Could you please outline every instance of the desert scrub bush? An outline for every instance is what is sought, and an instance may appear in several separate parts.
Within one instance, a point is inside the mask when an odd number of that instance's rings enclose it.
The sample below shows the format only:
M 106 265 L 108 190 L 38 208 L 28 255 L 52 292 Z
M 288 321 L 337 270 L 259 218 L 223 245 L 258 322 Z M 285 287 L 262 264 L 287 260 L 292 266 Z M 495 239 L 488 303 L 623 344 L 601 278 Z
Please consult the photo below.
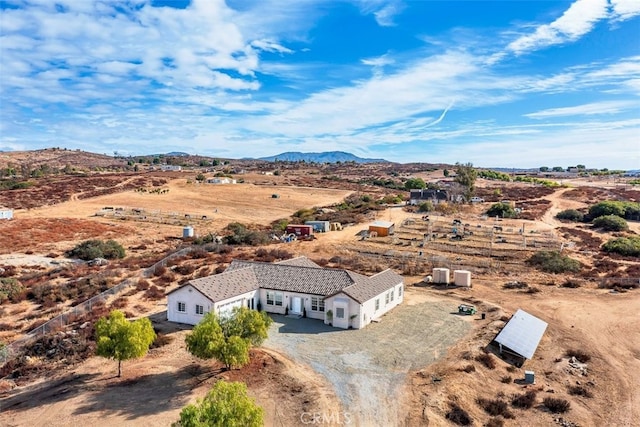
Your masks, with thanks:
M 144 294 L 144 298 L 151 300 L 156 300 L 163 299 L 165 296 L 164 291 L 161 290 L 161 289 L 154 285 L 152 285 Z
M 183 264 L 175 267 L 174 271 L 179 274 L 184 275 L 188 275 L 194 272 L 196 268 L 194 265 L 187 264 Z
M 579 272 L 581 268 L 581 263 L 578 261 L 561 254 L 559 251 L 541 251 L 536 253 L 530 258 L 526 262 L 530 265 L 545 272 L 556 273 Z
M 163 334 L 159 332 L 156 332 L 156 337 L 153 343 L 151 344 L 150 349 L 159 348 L 166 345 L 170 344 L 173 340 L 174 338 L 170 336 Z
M 566 288 L 579 288 L 581 287 L 581 283 L 575 280 L 568 279 L 560 285 L 561 287 Z
M 501 382 L 505 384 L 510 384 L 512 381 L 512 377 L 510 376 L 504 376 L 501 378 Z
M 518 369 L 518 368 L 512 365 L 509 365 L 506 369 L 508 372 L 513 373 L 517 371 Z
M 15 278 L 4 277 L 0 279 L 0 304 L 7 300 L 11 301 L 12 303 L 16 303 L 21 301 L 26 298 L 26 291 L 24 286 Z
M 456 403 L 449 403 L 450 408 L 446 415 L 446 419 L 457 425 L 464 426 L 473 426 L 473 421 L 467 411 L 462 408 Z
M 496 417 L 491 417 L 484 426 L 487 427 L 503 427 L 504 425 L 504 421 L 502 418 Z
M 128 298 L 124 297 L 120 297 L 112 302 L 110 306 L 110 309 L 120 309 L 125 308 L 128 304 Z
M 469 364 L 462 368 L 461 367 L 461 371 L 468 373 L 475 372 L 476 370 L 475 366 L 471 364 Z
M 595 228 L 599 228 L 605 231 L 619 231 L 628 230 L 628 225 L 626 220 L 618 216 L 612 215 L 608 215 L 606 216 L 602 216 L 595 218 L 592 222 Z
M 119 243 L 114 240 L 110 240 L 104 241 L 96 239 L 92 240 L 88 240 L 81 243 L 66 253 L 68 257 L 78 258 L 87 261 L 97 258 L 114 259 L 124 258 L 125 254 L 125 250 Z
M 570 358 L 574 357 L 577 360 L 582 363 L 586 363 L 590 361 L 591 360 L 591 356 L 587 353 L 584 351 L 580 349 L 570 349 L 566 351 L 565 355 Z
M 141 279 L 138 280 L 136 284 L 136 290 L 140 291 L 147 290 L 150 286 L 149 282 L 146 280 L 141 278 Z
M 569 386 L 568 388 L 568 392 L 571 396 L 572 395 L 582 396 L 588 398 L 594 397 L 591 391 L 583 386 L 576 385 L 574 386 Z
M 495 369 L 496 365 L 494 357 L 487 353 L 481 353 L 475 357 L 475 360 L 480 362 L 486 367 L 489 369 Z
M 511 418 L 515 418 L 514 414 L 509 410 L 507 402 L 500 399 L 491 399 L 477 398 L 476 402 L 484 411 L 490 415 L 495 416 L 501 416 L 508 419 Z
M 553 413 L 563 413 L 567 412 L 570 408 L 570 402 L 564 399 L 555 398 L 549 397 L 543 398 L 543 405 Z
M 522 394 L 513 395 L 511 401 L 512 406 L 522 409 L 529 409 L 534 406 L 537 396 L 537 392 L 534 390 L 530 390 Z
M 582 222 L 584 219 L 584 214 L 581 212 L 577 210 L 573 209 L 567 209 L 569 210 L 564 210 L 556 214 L 556 218 L 561 220 L 565 220 L 577 222 Z
M 615 253 L 626 256 L 640 257 L 640 236 L 631 236 L 629 237 L 621 237 L 609 240 L 603 246 L 603 251 L 611 253 Z

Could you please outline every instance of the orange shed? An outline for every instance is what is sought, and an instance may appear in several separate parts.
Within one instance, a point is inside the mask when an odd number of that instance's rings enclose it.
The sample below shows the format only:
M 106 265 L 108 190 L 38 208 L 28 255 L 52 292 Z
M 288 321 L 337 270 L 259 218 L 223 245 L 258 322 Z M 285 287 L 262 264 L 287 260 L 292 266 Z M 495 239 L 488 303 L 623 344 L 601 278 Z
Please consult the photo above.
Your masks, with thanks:
M 369 232 L 376 232 L 378 236 L 382 237 L 392 235 L 394 234 L 394 223 L 386 221 L 376 221 L 369 225 Z

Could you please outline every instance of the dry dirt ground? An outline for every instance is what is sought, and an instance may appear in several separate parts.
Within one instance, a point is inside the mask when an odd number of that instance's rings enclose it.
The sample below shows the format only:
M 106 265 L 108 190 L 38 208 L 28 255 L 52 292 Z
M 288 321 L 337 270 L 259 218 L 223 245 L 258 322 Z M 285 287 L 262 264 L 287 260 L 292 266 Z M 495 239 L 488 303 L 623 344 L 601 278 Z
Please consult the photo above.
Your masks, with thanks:
M 380 366 L 390 375 L 368 378 L 362 369 L 376 369 L 376 363 L 346 345 L 340 363 L 322 367 L 315 358 L 328 346 L 341 347 L 342 341 L 310 344 L 319 351 L 305 356 L 299 346 L 269 345 L 271 350 L 257 353 L 250 367 L 222 375 L 247 381 L 253 396 L 266 411 L 266 425 L 282 426 L 301 425 L 300 412 L 351 411 L 350 405 L 374 407 L 377 402 L 395 402 L 387 408 L 377 410 L 384 423 L 363 416 L 361 425 L 450 425 L 444 417 L 453 401 L 469 412 L 476 425 L 482 425 L 491 419 L 476 403 L 477 397 L 508 399 L 511 394 L 532 388 L 539 390 L 536 406 L 528 410 L 513 410 L 516 419 L 505 419 L 505 425 L 540 426 L 554 425 L 557 417 L 541 407 L 542 397 L 550 396 L 569 399 L 572 409 L 561 417 L 580 426 L 640 426 L 640 390 L 635 373 L 640 370 L 640 299 L 637 290 L 619 294 L 597 288 L 597 281 L 584 281 L 582 288 L 570 289 L 559 287 L 565 276 L 539 273 L 521 265 L 515 270 L 494 265 L 472 276 L 473 288 L 468 290 L 415 286 L 424 276 L 405 275 L 407 304 L 387 316 L 402 324 L 402 314 L 430 304 L 455 307 L 461 301 L 471 302 L 488 315 L 485 321 L 476 316 L 456 320 L 471 326 L 469 332 L 452 345 L 434 344 L 425 337 L 425 354 L 413 360 L 408 352 L 403 366 L 397 371 L 382 359 Z M 116 220 L 93 215 L 105 206 L 139 208 L 149 212 L 166 212 L 196 216 L 207 215 L 207 219 L 195 223 L 196 233 L 217 232 L 230 222 L 266 223 L 289 216 L 298 209 L 337 203 L 351 191 L 273 185 L 272 181 L 222 186 L 189 184 L 182 175 L 168 183 L 169 194 L 126 192 L 17 212 L 15 220 L 0 225 L 0 247 L 5 255 L 28 250 L 38 257 L 67 250 L 83 238 L 116 238 L 128 247 L 143 244 L 160 251 L 174 244 L 166 238 L 181 236 L 183 224 L 167 225 L 144 220 Z M 139 360 L 125 364 L 123 379 L 113 378 L 115 363 L 93 357 L 43 382 L 12 389 L 5 384 L 0 398 L 0 425 L 168 425 L 177 418 L 180 408 L 206 392 L 214 378 L 209 363 L 198 362 L 185 352 L 183 341 L 185 330 L 167 331 L 174 341 Z M 496 356 L 496 369 L 488 369 L 475 360 L 516 309 L 522 308 L 550 324 L 534 359 L 515 371 Z M 358 256 L 358 250 L 376 248 L 397 249 L 391 241 L 360 241 L 354 234 L 367 226 L 362 224 L 322 235 L 314 242 L 295 242 L 283 248 L 297 255 L 305 255 L 314 259 Z M 526 222 L 526 229 L 550 232 L 561 225 L 551 215 L 559 210 L 587 206 L 587 202 L 564 196 L 570 190 L 560 190 L 548 196 L 552 209 L 539 220 Z M 375 337 L 375 328 L 344 332 L 358 338 L 353 344 L 368 343 L 393 353 L 397 350 L 394 339 Z M 567 349 L 580 349 L 592 356 L 585 372 L 570 367 L 565 356 Z M 377 218 L 401 224 L 407 217 L 419 217 L 399 209 L 388 209 L 379 213 Z M 540 290 L 537 294 L 501 288 L 504 283 L 513 280 L 525 281 Z M 462 267 L 480 265 L 472 254 L 445 254 Z M 459 214 L 463 222 L 477 222 L 485 206 L 475 206 Z M 579 382 L 590 390 L 594 397 L 569 396 L 567 387 Z M 514 381 L 523 377 L 524 369 L 536 371 L 536 385 L 527 387 Z M 375 400 L 356 387 L 362 379 L 380 399 Z M 567 253 L 591 264 L 593 260 L 576 248 Z M 158 304 L 148 304 L 148 313 L 162 312 Z M 63 224 L 67 220 L 79 234 L 73 236 Z M 20 244 L 6 237 L 20 232 Z M 522 221 L 503 223 L 510 227 L 521 227 Z M 461 369 L 472 364 L 476 370 L 468 373 Z M 420 248 L 410 246 L 404 249 L 417 254 Z M 54 238 L 57 227 L 61 238 Z

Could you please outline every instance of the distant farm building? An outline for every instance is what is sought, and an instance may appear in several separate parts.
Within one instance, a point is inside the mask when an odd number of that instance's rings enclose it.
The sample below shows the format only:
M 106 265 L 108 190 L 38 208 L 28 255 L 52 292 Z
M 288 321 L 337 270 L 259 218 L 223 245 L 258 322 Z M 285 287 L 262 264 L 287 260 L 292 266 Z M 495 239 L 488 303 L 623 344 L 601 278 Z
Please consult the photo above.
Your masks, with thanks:
M 315 233 L 316 232 L 329 232 L 331 227 L 329 221 L 307 221 L 306 220 L 305 225 L 309 225 L 313 227 Z
M 206 183 L 213 184 L 236 184 L 236 180 L 226 177 L 215 177 L 213 178 L 207 179 Z
M 540 319 L 520 309 L 519 308 L 509 321 L 496 337 L 494 341 L 498 346 L 501 354 L 505 353 L 521 358 L 523 363 L 527 359 L 532 359 L 542 337 L 547 328 L 548 324 Z
M 313 235 L 314 227 L 311 225 L 291 224 L 286 226 L 286 233 L 289 234 L 294 234 L 297 236 L 308 236 Z
M 13 209 L 6 208 L 4 207 L 0 207 L 0 219 L 13 219 Z
M 375 232 L 377 236 L 381 237 L 393 235 L 394 233 L 394 223 L 386 221 L 375 221 L 369 225 L 369 234 Z
M 427 189 L 410 189 L 409 205 L 418 205 L 425 202 L 429 201 L 435 205 L 443 202 L 447 202 L 449 198 L 447 191 L 443 190 Z
M 183 168 L 179 165 L 161 165 L 160 167 L 162 171 L 181 171 L 182 169 Z

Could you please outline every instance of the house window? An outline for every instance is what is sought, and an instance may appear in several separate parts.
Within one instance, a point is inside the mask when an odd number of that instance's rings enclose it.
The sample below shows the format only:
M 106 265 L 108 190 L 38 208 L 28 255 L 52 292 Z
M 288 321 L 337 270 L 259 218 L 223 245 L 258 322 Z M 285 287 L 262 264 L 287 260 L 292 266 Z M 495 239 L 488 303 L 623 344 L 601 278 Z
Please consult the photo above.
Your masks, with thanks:
M 311 310 L 314 311 L 324 312 L 325 310 L 325 304 L 324 300 L 320 297 L 311 297 Z
M 182 313 L 186 313 L 186 303 L 184 302 L 178 302 L 177 305 L 177 311 Z
M 385 295 L 385 304 L 386 306 L 389 302 L 389 293 L 388 291 Z
M 399 297 L 402 296 L 402 286 L 399 286 L 398 291 L 398 295 Z
M 375 301 L 375 309 L 376 311 L 379 310 L 380 302 L 379 298 L 378 300 L 377 298 Z
M 280 292 L 276 292 L 275 295 L 275 305 L 278 306 L 282 306 L 283 304 L 283 294 Z
M 274 305 L 274 292 L 267 291 L 266 294 L 266 301 L 267 305 Z
M 336 318 L 340 318 L 340 319 L 344 318 L 345 314 L 344 312 L 344 308 L 336 308 Z
M 390 301 L 393 301 L 394 299 L 394 293 L 395 289 L 392 289 L 390 292 Z
M 203 315 L 204 313 L 204 307 L 205 306 L 196 304 L 195 306 L 195 310 L 197 315 Z

